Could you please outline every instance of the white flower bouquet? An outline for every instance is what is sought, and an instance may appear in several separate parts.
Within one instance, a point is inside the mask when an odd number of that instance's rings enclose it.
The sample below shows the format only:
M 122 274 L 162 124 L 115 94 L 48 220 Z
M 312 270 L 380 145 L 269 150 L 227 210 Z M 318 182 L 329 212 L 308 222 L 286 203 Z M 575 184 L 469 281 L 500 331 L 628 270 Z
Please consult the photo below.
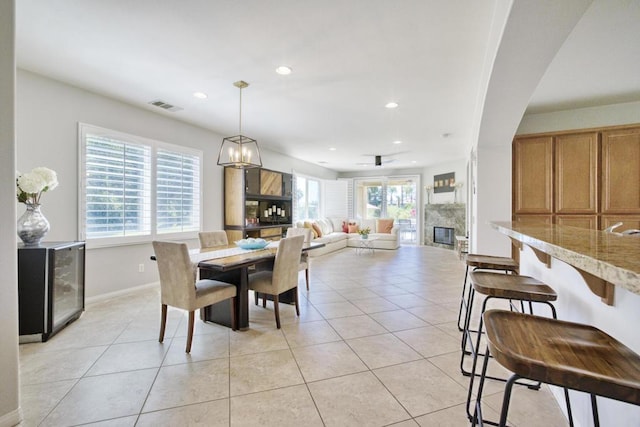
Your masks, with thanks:
M 17 198 L 20 203 L 31 204 L 39 204 L 41 196 L 45 192 L 55 189 L 58 185 L 57 175 L 56 172 L 45 167 L 37 167 L 30 172 L 23 174 L 18 172 L 16 180 L 17 190 Z

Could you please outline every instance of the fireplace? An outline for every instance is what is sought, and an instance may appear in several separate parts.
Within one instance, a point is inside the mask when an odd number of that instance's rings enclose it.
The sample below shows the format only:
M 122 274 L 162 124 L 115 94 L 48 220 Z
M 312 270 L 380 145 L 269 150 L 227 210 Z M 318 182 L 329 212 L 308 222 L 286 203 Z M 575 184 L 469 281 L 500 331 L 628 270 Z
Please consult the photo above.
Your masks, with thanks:
M 433 242 L 450 246 L 454 246 L 455 238 L 455 232 L 454 228 L 435 226 L 433 228 Z
M 465 221 L 466 208 L 464 204 L 454 203 L 449 203 L 445 204 L 425 204 L 424 229 L 424 233 L 423 237 L 425 245 L 437 247 L 444 249 L 454 250 L 456 241 L 454 236 L 464 236 L 466 233 L 466 219 Z

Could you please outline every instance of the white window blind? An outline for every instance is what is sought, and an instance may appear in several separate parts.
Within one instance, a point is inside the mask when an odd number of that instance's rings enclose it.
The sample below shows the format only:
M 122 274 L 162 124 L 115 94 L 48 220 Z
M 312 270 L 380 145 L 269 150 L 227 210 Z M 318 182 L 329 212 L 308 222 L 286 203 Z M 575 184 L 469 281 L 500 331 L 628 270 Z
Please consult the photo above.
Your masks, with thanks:
M 156 193 L 157 229 L 158 234 L 191 231 L 198 231 L 200 226 L 199 216 L 200 208 L 200 162 L 197 156 L 159 149 L 157 153 L 157 188 Z
M 150 186 L 151 166 L 151 150 L 149 146 L 132 144 L 92 134 L 87 134 L 85 166 L 86 192 L 85 200 L 86 208 L 86 239 L 106 237 L 147 235 L 151 233 Z
M 351 219 L 351 218 L 355 218 L 354 211 L 354 180 L 352 179 L 344 179 L 347 184 L 347 217 Z
M 201 209 L 202 152 L 181 146 L 173 145 L 80 123 L 79 127 L 80 151 L 80 216 L 79 235 L 81 240 L 86 240 L 89 247 L 107 246 L 150 241 L 160 235 L 164 238 L 194 238 L 201 227 Z
M 348 218 L 348 205 L 347 182 L 343 180 L 337 180 L 333 181 L 327 180 L 324 183 L 324 196 L 323 200 L 324 212 L 324 216 L 329 217 Z

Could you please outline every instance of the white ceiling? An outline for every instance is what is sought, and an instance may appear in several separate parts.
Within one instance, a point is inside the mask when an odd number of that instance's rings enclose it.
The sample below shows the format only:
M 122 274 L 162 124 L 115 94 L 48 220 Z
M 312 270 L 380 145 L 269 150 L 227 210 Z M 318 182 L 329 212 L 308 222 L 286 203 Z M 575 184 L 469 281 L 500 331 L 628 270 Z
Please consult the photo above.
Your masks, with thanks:
M 264 147 L 338 171 L 352 171 L 368 168 L 357 163 L 373 162 L 373 155 L 384 155 L 383 163 L 395 169 L 422 167 L 464 158 L 470 144 L 483 62 L 485 57 L 494 6 L 498 0 L 406 0 L 393 2 L 386 0 L 184 0 L 178 1 L 136 0 L 20 0 L 17 4 L 17 66 L 230 136 L 238 133 L 239 92 L 232 82 L 242 79 L 251 84 L 243 93 L 242 133 L 255 139 Z M 530 113 L 640 100 L 640 0 L 595 0 L 550 66 L 531 99 Z M 156 98 L 182 108 L 179 112 L 166 112 L 147 104 Z M 292 66 L 293 74 L 283 77 L 274 72 L 278 65 Z M 401 104 L 395 111 L 383 108 L 391 100 Z M 210 96 L 204 101 L 191 96 L 198 90 Z

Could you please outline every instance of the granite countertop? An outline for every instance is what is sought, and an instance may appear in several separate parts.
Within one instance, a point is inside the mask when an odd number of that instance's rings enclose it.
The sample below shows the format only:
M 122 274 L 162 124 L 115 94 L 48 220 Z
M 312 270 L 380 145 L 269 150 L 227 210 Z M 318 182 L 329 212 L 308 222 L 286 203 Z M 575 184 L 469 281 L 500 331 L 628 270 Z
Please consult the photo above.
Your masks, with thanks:
M 636 294 L 640 294 L 640 236 L 622 236 L 617 234 L 568 226 L 552 225 L 539 223 L 495 222 L 490 225 L 499 232 L 515 239 L 550 256 L 602 279 L 614 285 L 623 287 Z

